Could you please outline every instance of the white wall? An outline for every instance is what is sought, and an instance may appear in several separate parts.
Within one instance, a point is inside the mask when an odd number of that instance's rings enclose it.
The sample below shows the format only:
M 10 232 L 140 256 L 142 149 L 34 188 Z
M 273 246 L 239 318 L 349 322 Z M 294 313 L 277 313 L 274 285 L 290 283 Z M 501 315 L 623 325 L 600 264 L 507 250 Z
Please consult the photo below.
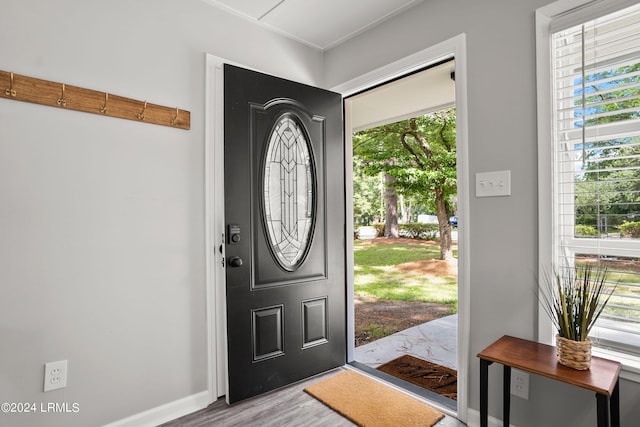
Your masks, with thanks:
M 204 233 L 204 157 L 205 53 L 210 53 L 306 83 L 321 84 L 323 75 L 321 54 L 221 11 L 202 0 L 55 0 L 2 0 L 0 32 L 0 69 L 102 91 L 191 111 L 191 131 L 187 131 L 0 99 L 0 402 L 77 402 L 81 411 L 76 414 L 0 414 L 0 426 L 93 426 L 107 423 L 207 390 Z M 69 363 L 68 387 L 47 393 L 42 392 L 44 362 L 68 359 Z
M 537 302 L 534 293 L 534 276 L 537 269 L 537 163 L 535 41 L 534 12 L 550 0 L 515 1 L 511 0 L 430 0 L 325 53 L 325 85 L 331 87 L 462 33 L 467 34 L 467 80 L 468 94 L 469 176 L 473 179 L 475 173 L 499 170 L 511 170 L 512 196 L 495 198 L 475 198 L 471 189 L 470 212 L 470 252 L 471 330 L 469 382 L 469 405 L 472 411 L 479 409 L 479 364 L 476 354 L 500 336 L 507 334 L 529 339 L 537 339 Z M 512 424 L 519 426 L 595 426 L 595 394 L 532 376 L 529 401 L 512 398 Z M 640 413 L 637 403 L 640 387 L 637 383 L 623 380 L 621 384 L 622 425 L 635 425 Z M 494 365 L 490 372 L 490 415 L 501 420 L 502 369 Z

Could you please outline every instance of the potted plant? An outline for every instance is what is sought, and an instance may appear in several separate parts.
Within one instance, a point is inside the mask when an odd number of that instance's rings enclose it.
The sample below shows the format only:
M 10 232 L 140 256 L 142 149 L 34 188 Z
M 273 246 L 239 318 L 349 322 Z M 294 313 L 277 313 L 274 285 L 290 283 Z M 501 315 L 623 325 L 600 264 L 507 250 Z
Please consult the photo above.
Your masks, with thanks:
M 555 270 L 553 274 L 549 275 L 539 294 L 542 305 L 557 331 L 556 340 L 556 352 L 560 364 L 579 370 L 588 370 L 591 362 L 591 341 L 588 336 L 591 329 L 603 311 L 616 287 L 607 283 L 608 272 L 606 268 L 602 269 L 594 267 L 590 264 L 578 264 L 573 267 L 567 267 Z

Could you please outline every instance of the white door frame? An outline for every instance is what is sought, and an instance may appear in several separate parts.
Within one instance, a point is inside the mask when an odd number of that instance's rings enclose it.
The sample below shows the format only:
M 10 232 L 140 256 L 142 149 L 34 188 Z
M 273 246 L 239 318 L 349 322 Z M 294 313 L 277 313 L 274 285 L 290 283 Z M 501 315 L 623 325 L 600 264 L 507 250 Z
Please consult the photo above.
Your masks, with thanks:
M 448 40 L 375 70 L 357 77 L 330 90 L 340 93 L 345 97 L 409 74 L 449 58 L 455 58 L 455 81 L 457 169 L 459 218 L 461 218 L 458 229 L 459 242 L 458 247 L 458 299 L 457 352 L 458 386 L 457 416 L 462 422 L 467 422 L 468 400 L 468 378 L 470 331 L 469 275 L 470 271 L 469 250 L 469 193 L 467 111 L 466 35 L 462 34 Z M 345 99 L 344 111 L 345 139 L 346 218 L 353 218 L 352 133 L 350 101 Z M 354 337 L 354 275 L 353 240 L 347 238 L 347 337 Z M 354 360 L 354 342 L 350 339 L 347 350 L 347 359 L 349 363 Z M 353 221 L 347 221 L 346 231 L 348 236 L 353 236 Z
M 225 226 L 224 219 L 224 96 L 223 63 L 231 63 L 222 58 L 206 54 L 205 119 L 205 142 L 204 146 L 205 176 L 205 226 L 206 274 L 206 296 L 208 371 L 207 378 L 209 401 L 214 402 L 217 398 L 226 394 L 227 386 L 227 347 L 226 324 L 226 291 L 224 241 Z
M 227 365 L 225 276 L 223 267 L 224 259 L 224 122 L 223 63 L 252 68 L 207 53 L 206 57 L 205 120 L 205 211 L 206 295 L 208 370 L 207 378 L 209 401 L 213 402 L 226 393 Z M 462 34 L 356 78 L 330 89 L 345 97 L 420 69 L 432 64 L 451 57 L 455 58 L 457 124 L 456 128 L 457 154 L 458 202 L 460 214 L 458 257 L 458 386 L 457 417 L 465 423 L 467 419 L 468 403 L 469 323 L 469 284 L 470 262 L 468 257 L 469 239 L 469 194 L 467 108 L 466 36 Z M 353 218 L 352 168 L 347 166 L 352 164 L 351 118 L 349 109 L 345 107 L 345 134 L 346 218 Z M 347 336 L 353 336 L 354 321 L 353 304 L 353 241 L 347 238 L 347 307 L 348 311 Z M 347 361 L 353 361 L 354 345 L 351 341 L 347 350 Z M 347 220 L 347 236 L 353 236 L 353 224 Z

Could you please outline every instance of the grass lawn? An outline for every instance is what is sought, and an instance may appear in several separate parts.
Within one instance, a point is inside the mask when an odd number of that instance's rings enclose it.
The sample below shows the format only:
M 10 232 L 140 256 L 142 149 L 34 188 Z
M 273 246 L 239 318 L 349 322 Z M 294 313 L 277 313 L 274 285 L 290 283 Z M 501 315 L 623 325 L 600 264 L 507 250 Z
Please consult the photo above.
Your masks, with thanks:
M 434 271 L 425 273 L 422 262 L 429 261 L 437 268 L 438 263 L 445 263 L 438 260 L 440 247 L 432 242 L 417 241 L 413 243 L 407 243 L 406 238 L 392 243 L 376 244 L 369 241 L 356 240 L 354 244 L 354 272 L 355 292 L 358 296 L 383 300 L 392 300 L 434 302 L 451 305 L 454 313 L 457 306 L 457 274 L 441 275 Z M 405 264 L 403 268 L 398 268 L 400 264 Z M 420 263 L 411 263 L 416 261 Z
M 640 280 L 638 273 L 633 271 L 629 272 L 618 272 L 610 275 L 610 280 L 618 284 L 614 293 L 604 311 L 604 313 L 616 316 L 621 316 L 630 319 L 635 319 L 636 322 L 640 322 L 640 291 L 638 287 Z
M 605 266 L 609 267 L 608 281 L 618 285 L 614 293 L 604 311 L 604 314 L 632 319 L 637 323 L 640 323 L 640 260 L 635 259 L 626 262 L 619 266 L 614 263 Z

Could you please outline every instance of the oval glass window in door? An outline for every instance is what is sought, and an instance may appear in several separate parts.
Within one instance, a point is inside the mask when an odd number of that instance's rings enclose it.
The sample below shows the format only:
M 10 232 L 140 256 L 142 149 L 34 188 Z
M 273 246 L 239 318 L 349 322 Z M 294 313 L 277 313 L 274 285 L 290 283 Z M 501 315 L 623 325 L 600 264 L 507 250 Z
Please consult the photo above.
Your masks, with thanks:
M 287 271 L 294 271 L 303 263 L 310 244 L 315 214 L 315 172 L 308 140 L 303 130 L 291 113 L 287 113 L 277 119 L 269 137 L 266 151 L 263 180 L 264 190 L 263 216 L 271 250 L 279 265 Z

